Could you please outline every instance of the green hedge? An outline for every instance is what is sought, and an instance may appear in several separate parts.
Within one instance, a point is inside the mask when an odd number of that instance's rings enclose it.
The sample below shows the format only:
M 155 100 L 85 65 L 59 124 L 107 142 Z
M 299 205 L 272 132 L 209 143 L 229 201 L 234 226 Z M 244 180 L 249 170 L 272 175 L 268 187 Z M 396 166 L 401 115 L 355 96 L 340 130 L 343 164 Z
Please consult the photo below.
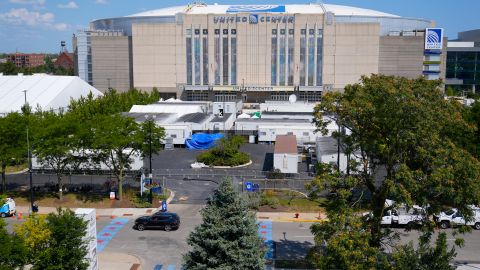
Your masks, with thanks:
M 241 152 L 234 153 L 233 155 L 229 156 L 220 155 L 216 149 L 212 149 L 211 151 L 204 152 L 197 156 L 197 161 L 205 164 L 211 166 L 237 166 L 245 164 L 250 161 L 250 157 L 248 154 Z
M 239 151 L 240 146 L 245 143 L 245 139 L 240 136 L 233 136 L 227 139 L 221 139 L 218 143 L 216 147 L 206 152 L 204 152 L 197 156 L 197 161 L 205 164 L 211 166 L 237 166 L 245 164 L 250 161 L 250 156 L 247 154 Z

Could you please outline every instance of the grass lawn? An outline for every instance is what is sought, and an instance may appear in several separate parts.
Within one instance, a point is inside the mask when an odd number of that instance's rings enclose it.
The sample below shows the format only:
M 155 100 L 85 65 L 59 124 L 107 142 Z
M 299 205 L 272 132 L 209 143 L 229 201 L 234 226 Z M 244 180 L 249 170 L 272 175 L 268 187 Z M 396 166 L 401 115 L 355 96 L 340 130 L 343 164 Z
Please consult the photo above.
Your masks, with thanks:
M 323 198 L 316 199 L 314 200 L 306 197 L 297 192 L 285 190 L 268 190 L 261 193 L 260 206 L 260 211 L 289 212 L 324 212 L 327 199 Z
M 62 200 L 59 200 L 56 194 L 50 193 L 46 193 L 39 196 L 37 195 L 34 199 L 40 207 L 52 207 L 75 208 L 111 208 L 113 203 L 114 202 L 107 197 L 102 195 L 90 194 L 77 194 L 69 193 L 64 195 Z M 16 193 L 18 194 L 13 194 L 16 204 L 20 206 L 26 206 L 30 205 L 29 197 L 28 194 L 20 194 Z
M 170 196 L 170 191 L 166 190 L 164 195 L 154 195 L 153 202 L 151 205 L 147 200 L 147 196 L 145 196 L 143 201 L 140 200 L 140 195 L 137 196 L 138 190 L 129 189 L 124 190 L 123 201 L 113 200 L 110 199 L 108 194 L 102 193 L 95 193 L 91 192 L 83 193 L 70 193 L 64 194 L 63 199 L 59 200 L 56 193 L 38 193 L 34 195 L 34 199 L 40 207 L 51 207 L 74 208 L 141 208 L 160 207 L 162 201 Z M 28 191 L 26 192 L 17 192 L 9 193 L 8 196 L 13 197 L 17 205 L 22 206 L 29 206 L 30 204 Z
M 7 166 L 6 169 L 6 173 L 10 173 L 17 172 L 27 169 L 28 165 L 28 164 L 24 163 L 26 164 L 22 164 L 13 166 Z

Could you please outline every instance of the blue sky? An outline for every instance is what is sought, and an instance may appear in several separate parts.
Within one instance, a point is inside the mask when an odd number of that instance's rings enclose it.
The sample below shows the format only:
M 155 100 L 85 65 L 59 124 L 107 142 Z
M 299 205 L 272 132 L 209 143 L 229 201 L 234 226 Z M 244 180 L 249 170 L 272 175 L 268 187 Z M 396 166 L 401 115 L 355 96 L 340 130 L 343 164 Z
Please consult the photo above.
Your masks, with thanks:
M 87 27 L 89 22 L 95 19 L 128 15 L 147 10 L 155 9 L 169 6 L 187 4 L 194 1 L 152 0 L 0 0 L 0 52 L 58 52 L 60 48 L 60 40 L 66 40 L 69 51 L 71 48 L 71 38 L 77 29 Z M 425 18 L 435 21 L 439 27 L 445 28 L 446 35 L 450 38 L 456 38 L 457 32 L 479 28 L 478 11 L 480 7 L 480 0 L 343 0 L 330 0 L 323 3 L 346 5 L 377 10 L 402 16 Z M 206 3 L 235 4 L 289 4 L 315 2 L 315 0 L 258 1 L 252 0 L 221 1 L 215 0 Z

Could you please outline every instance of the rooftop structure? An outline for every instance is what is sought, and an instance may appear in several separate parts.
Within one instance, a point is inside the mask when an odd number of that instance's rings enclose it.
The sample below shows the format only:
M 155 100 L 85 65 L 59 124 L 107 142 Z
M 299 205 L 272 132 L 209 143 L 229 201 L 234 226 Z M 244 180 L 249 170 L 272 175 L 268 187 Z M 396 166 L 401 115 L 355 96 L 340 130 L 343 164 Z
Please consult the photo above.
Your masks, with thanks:
M 297 143 L 296 136 L 292 135 L 278 135 L 276 139 L 275 147 L 274 152 L 276 154 L 297 154 Z

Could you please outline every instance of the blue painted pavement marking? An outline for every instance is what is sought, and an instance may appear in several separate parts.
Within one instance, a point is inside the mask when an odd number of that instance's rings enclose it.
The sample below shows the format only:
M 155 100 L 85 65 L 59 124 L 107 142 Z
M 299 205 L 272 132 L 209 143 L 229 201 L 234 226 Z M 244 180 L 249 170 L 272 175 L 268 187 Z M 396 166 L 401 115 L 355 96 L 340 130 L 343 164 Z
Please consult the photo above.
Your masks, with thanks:
M 102 252 L 113 238 L 116 234 L 116 233 L 122 229 L 129 220 L 127 219 L 129 218 L 115 218 L 97 234 L 97 250 L 98 252 Z
M 154 268 L 153 270 L 162 270 L 163 268 L 162 269 L 163 265 L 161 264 L 157 264 Z M 172 264 L 171 264 L 167 266 L 166 270 L 175 270 L 175 268 L 176 266 Z
M 265 258 L 269 260 L 273 260 L 274 256 L 274 243 L 272 233 L 273 226 L 272 221 L 260 221 L 259 224 L 259 232 L 258 230 L 259 235 L 262 239 L 264 241 L 266 248 L 267 246 L 267 251 L 265 257 Z

